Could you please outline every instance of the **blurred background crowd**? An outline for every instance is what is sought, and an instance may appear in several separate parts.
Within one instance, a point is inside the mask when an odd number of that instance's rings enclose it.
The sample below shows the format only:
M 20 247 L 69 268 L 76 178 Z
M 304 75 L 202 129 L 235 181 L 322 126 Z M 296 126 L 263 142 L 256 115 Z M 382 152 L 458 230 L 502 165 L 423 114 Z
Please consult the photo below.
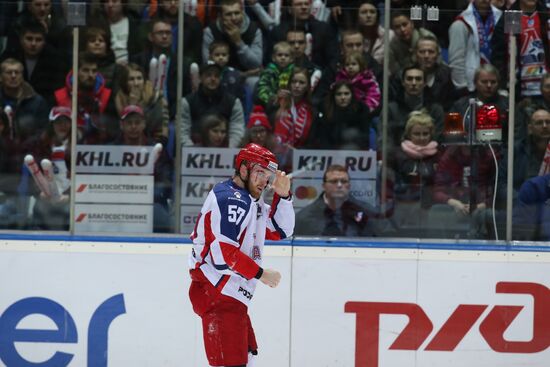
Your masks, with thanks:
M 359 202 L 350 195 L 350 178 L 345 166 L 329 167 L 323 180 L 323 194 L 303 211 L 296 233 L 303 235 L 494 239 L 503 236 L 508 152 L 513 149 L 514 238 L 544 241 L 550 234 L 550 223 L 546 223 L 550 153 L 550 53 L 550 1 L 530 0 L 442 0 L 436 1 L 390 0 L 390 14 L 384 13 L 384 0 L 185 0 L 183 24 L 179 24 L 179 0 L 152 0 L 148 2 L 106 0 L 85 2 L 86 25 L 79 27 L 78 55 L 75 51 L 69 2 L 48 0 L 0 1 L 0 229 L 65 230 L 69 227 L 70 150 L 73 83 L 77 79 L 77 145 L 164 145 L 155 169 L 155 232 L 174 232 L 173 212 L 176 141 L 187 147 L 240 147 L 252 141 L 273 150 L 284 170 L 291 171 L 294 149 L 375 150 L 380 164 L 388 167 L 374 206 Z M 516 45 L 514 106 L 509 106 L 510 46 L 505 28 L 505 10 L 521 10 Z M 36 162 L 51 160 L 59 195 L 48 195 L 35 183 L 25 158 L 30 153 Z M 508 145 L 508 120 L 511 113 L 515 121 L 513 146 Z M 384 29 L 384 16 L 389 16 L 390 29 Z M 73 71 L 73 56 L 78 56 L 78 69 Z M 178 50 L 178 36 L 182 34 L 183 50 Z M 182 99 L 178 99 L 178 86 L 182 88 Z M 433 17 L 433 5 L 439 14 Z

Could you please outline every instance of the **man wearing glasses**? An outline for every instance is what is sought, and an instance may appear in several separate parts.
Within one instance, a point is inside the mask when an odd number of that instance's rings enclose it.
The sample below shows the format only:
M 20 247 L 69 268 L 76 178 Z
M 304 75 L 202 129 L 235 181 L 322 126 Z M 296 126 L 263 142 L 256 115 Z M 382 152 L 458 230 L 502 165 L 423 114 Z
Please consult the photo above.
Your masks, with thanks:
M 313 202 L 301 210 L 296 219 L 295 234 L 311 236 L 372 236 L 377 234 L 377 224 L 375 218 L 375 209 L 368 204 L 360 201 L 350 195 L 350 178 L 346 168 L 340 165 L 332 165 L 327 168 L 323 178 L 323 193 Z

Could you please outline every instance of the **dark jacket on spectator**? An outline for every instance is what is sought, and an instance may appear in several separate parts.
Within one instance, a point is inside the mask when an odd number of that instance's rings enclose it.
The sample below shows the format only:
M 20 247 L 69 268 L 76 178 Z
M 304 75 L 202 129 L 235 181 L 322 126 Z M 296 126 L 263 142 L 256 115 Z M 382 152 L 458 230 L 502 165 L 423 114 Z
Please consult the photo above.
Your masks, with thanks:
M 52 14 L 46 37 L 46 43 L 53 47 L 57 51 L 64 62 L 69 61 L 68 57 L 72 52 L 72 45 L 71 32 L 62 15 L 52 10 Z M 8 36 L 6 48 L 8 50 L 16 50 L 19 43 L 19 36 L 22 24 L 28 24 L 31 22 L 36 21 L 26 7 L 17 17 L 12 24 L 12 26 L 8 31 Z M 25 1 L 25 6 L 28 4 Z
M 43 50 L 39 55 L 31 75 L 29 72 L 23 52 L 20 47 L 16 50 L 6 50 L 0 58 L 2 61 L 8 58 L 14 58 L 22 63 L 24 70 L 23 74 L 24 80 L 28 82 L 38 94 L 45 98 L 50 105 L 54 105 L 54 91 L 64 85 L 64 80 L 69 68 L 65 61 L 57 51 L 53 49 L 50 45 L 46 44 Z
M 342 149 L 349 150 L 368 150 L 370 147 L 370 113 L 368 107 L 354 100 L 350 105 L 344 108 L 335 105 L 331 115 L 326 109 L 319 116 L 317 123 L 313 123 L 313 129 L 310 135 L 308 146 L 318 149 L 327 149 L 338 150 Z
M 336 35 L 333 29 L 328 23 L 319 21 L 311 16 L 305 23 L 299 22 L 292 19 L 281 19 L 281 23 L 272 30 L 268 50 L 268 59 L 271 59 L 271 53 L 274 44 L 280 41 L 286 40 L 287 31 L 295 27 L 299 29 L 303 28 L 306 33 L 311 33 L 313 38 L 312 53 L 312 57 L 311 61 L 322 68 L 326 68 L 337 60 L 338 56 L 338 48 Z
M 401 149 L 396 149 L 391 164 L 394 168 L 396 176 L 394 190 L 395 196 L 398 201 L 411 201 L 420 202 L 422 208 L 429 208 L 432 204 L 433 188 L 437 164 L 441 155 L 437 154 L 421 159 L 415 159 L 410 157 Z
M 431 86 L 426 85 L 425 89 L 431 97 L 432 101 L 441 105 L 446 110 L 448 110 L 456 100 L 458 96 L 454 85 L 451 78 L 451 69 L 445 64 L 439 63 L 435 65 L 435 70 L 433 73 L 434 80 Z M 390 100 L 396 99 L 403 91 L 401 72 L 391 75 L 390 81 L 389 96 Z
M 472 148 L 467 146 L 450 146 L 443 153 L 436 170 L 434 182 L 434 203 L 439 203 L 446 204 L 449 199 L 453 198 L 472 205 L 474 200 L 476 204 L 485 203 L 488 207 L 492 200 L 495 170 L 495 166 L 493 158 L 488 148 L 480 147 L 476 156 L 469 153 Z M 477 165 L 477 172 L 472 172 L 475 171 L 473 164 L 474 160 Z
M 182 144 L 188 146 L 193 145 L 201 140 L 200 119 L 207 114 L 218 114 L 224 117 L 228 122 L 228 134 L 231 147 L 237 147 L 244 134 L 244 119 L 242 105 L 236 97 L 230 94 L 223 92 L 220 87 L 216 93 L 209 95 L 205 94 L 201 86 L 197 92 L 187 95 L 182 102 L 182 126 L 181 130 Z
M 400 97 L 389 103 L 388 108 L 388 143 L 392 146 L 396 147 L 400 145 L 408 117 L 411 112 L 420 110 L 425 108 L 433 120 L 435 126 L 434 137 L 433 137 L 435 141 L 439 141 L 443 130 L 444 111 L 440 104 L 430 102 L 430 97 L 428 93 L 424 93 L 423 101 L 420 106 L 411 106 L 407 104 L 404 92 Z
M 519 191 L 518 199 L 514 206 L 513 213 L 513 238 L 517 240 L 538 241 L 550 241 L 550 175 L 545 175 L 532 178 L 523 183 Z
M 320 236 L 340 236 L 345 237 L 376 236 L 380 235 L 374 222 L 375 213 L 375 209 L 368 204 L 360 201 L 350 196 L 343 204 L 340 210 L 335 212 L 326 205 L 322 193 L 318 198 L 299 212 L 296 218 L 295 235 Z M 342 227 L 337 224 L 341 221 Z
M 13 100 L 4 95 L 3 91 L 0 88 L 0 96 L 1 108 L 3 109 L 8 105 L 12 106 L 13 114 L 13 124 L 15 131 L 15 137 L 17 144 L 22 143 L 29 138 L 45 129 L 48 125 L 48 118 L 49 108 L 44 98 L 37 94 L 31 86 L 27 82 L 23 82 L 23 91 L 19 100 Z

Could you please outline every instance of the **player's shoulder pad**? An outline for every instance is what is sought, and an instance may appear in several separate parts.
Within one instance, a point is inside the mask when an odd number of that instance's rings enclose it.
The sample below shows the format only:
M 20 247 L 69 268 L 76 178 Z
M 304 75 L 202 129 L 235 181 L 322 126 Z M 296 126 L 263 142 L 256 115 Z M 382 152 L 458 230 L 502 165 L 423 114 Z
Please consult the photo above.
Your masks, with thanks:
M 234 205 L 247 209 L 251 204 L 251 197 L 244 190 L 240 190 L 233 187 L 231 183 L 226 181 L 215 186 L 213 190 L 217 203 L 220 208 L 225 207 L 229 205 Z

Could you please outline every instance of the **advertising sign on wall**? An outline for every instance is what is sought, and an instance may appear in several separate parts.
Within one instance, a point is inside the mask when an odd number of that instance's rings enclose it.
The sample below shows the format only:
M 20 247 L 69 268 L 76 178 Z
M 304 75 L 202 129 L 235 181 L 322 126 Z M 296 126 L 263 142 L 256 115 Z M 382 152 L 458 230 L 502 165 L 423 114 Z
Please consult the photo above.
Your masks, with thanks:
M 296 208 L 301 208 L 307 205 L 317 198 L 323 190 L 322 185 L 323 174 L 329 166 L 336 164 L 346 167 L 350 176 L 351 184 L 351 189 L 350 194 L 360 200 L 368 203 L 374 206 L 376 202 L 376 184 L 377 170 L 376 151 L 347 151 L 317 150 L 295 150 L 293 154 L 293 170 L 301 172 L 294 181 L 293 188 Z
M 550 254 L 543 252 L 460 251 L 346 247 L 266 246 L 264 267 L 280 270 L 282 283 L 273 289 L 259 283 L 249 311 L 259 347 L 257 366 L 272 367 L 328 366 L 333 367 L 441 367 L 545 366 L 550 358 Z M 6 241 L 0 251 L 0 279 L 9 279 L 0 289 L 0 366 L 15 367 L 28 365 L 105 367 L 112 366 L 154 367 L 207 366 L 202 339 L 200 320 L 193 312 L 188 297 L 190 281 L 187 262 L 190 245 L 119 243 L 72 243 L 65 246 L 48 243 Z
M 153 232 L 154 172 L 155 164 L 155 158 L 152 146 L 125 146 L 77 145 L 76 164 L 75 227 L 76 232 L 135 232 L 149 233 Z

